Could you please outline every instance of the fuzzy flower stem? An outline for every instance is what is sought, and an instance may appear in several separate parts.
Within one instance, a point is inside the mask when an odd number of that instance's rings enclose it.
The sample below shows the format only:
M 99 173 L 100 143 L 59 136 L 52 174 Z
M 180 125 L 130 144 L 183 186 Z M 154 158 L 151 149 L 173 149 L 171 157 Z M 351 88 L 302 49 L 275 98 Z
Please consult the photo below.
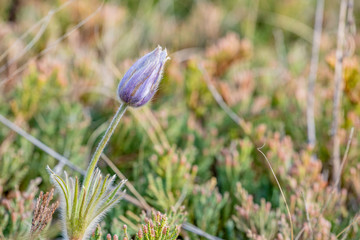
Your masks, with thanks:
M 98 161 L 101 155 L 109 140 L 117 126 L 119 122 L 126 110 L 128 106 L 127 104 L 122 103 L 113 118 L 108 128 L 101 141 L 98 145 L 96 150 L 92 158 L 88 168 L 87 171 L 84 182 L 84 189 L 88 189 L 90 182 L 92 174 L 94 171 L 96 167 Z

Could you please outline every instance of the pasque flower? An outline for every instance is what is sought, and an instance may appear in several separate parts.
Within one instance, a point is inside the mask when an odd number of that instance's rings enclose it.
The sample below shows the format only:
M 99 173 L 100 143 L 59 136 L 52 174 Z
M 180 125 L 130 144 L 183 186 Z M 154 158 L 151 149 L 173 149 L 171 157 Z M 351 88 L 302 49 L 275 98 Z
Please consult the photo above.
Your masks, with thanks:
M 97 224 L 101 219 L 124 195 L 122 188 L 126 180 L 114 185 L 115 176 L 111 177 L 108 175 L 103 177 L 100 171 L 96 166 L 99 159 L 110 138 L 114 132 L 120 120 L 128 107 L 139 107 L 147 103 L 154 95 L 157 89 L 161 79 L 165 63 L 168 59 L 166 49 L 164 51 L 159 45 L 155 50 L 140 58 L 126 73 L 120 83 L 118 89 L 118 93 L 122 103 L 115 114 L 110 124 L 98 146 L 90 162 L 82 184 L 81 185 L 79 179 L 70 177 L 65 172 L 65 178 L 63 178 L 48 168 L 52 181 L 57 188 L 61 196 L 61 201 L 63 221 L 63 229 L 65 239 L 76 240 L 83 240 L 88 238 L 94 230 Z
M 165 63 L 169 58 L 167 55 L 167 51 L 158 46 L 157 48 L 136 61 L 125 74 L 119 84 L 118 89 L 118 94 L 120 99 L 126 104 L 132 107 L 139 107 L 145 104 L 153 97 L 157 90 L 159 84 L 161 80 L 164 67 Z

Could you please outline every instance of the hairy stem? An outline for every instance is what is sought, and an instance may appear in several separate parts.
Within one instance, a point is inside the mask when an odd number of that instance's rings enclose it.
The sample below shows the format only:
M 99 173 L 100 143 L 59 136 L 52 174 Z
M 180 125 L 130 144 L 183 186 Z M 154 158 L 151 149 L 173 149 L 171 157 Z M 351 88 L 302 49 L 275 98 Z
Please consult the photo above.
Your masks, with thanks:
M 84 189 L 88 189 L 90 182 L 91 176 L 96 167 L 98 161 L 101 155 L 109 140 L 117 126 L 120 120 L 125 112 L 127 108 L 127 104 L 121 104 L 119 108 L 113 118 L 107 130 L 97 148 L 92 158 L 87 171 L 84 182 Z

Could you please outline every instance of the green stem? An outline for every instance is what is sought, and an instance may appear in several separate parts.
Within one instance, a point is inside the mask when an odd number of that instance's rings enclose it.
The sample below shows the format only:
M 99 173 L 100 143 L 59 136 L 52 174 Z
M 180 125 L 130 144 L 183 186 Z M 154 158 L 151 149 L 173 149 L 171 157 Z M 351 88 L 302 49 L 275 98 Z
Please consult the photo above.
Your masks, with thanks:
M 98 161 L 101 155 L 109 140 L 117 126 L 119 122 L 126 110 L 128 106 L 127 104 L 121 104 L 119 108 L 113 118 L 107 130 L 97 148 L 92 158 L 87 171 L 84 182 L 84 186 L 86 190 L 88 189 L 90 182 L 91 176 L 95 169 Z

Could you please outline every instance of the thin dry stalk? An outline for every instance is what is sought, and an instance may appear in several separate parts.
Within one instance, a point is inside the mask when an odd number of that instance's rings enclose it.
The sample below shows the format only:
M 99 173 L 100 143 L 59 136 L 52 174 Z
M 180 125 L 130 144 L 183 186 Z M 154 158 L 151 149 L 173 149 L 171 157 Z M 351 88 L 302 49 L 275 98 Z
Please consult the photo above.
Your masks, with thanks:
M 287 211 L 290 225 L 291 231 L 291 240 L 295 239 L 294 238 L 293 224 L 290 210 L 284 193 L 283 190 L 273 169 L 270 162 L 266 156 L 261 150 L 265 145 L 265 144 L 261 147 L 257 148 L 257 149 L 263 156 L 268 164 L 272 174 L 274 177 L 278 186 L 285 204 Z
M 309 214 L 307 203 L 306 199 L 305 194 L 306 193 L 302 192 L 301 191 L 305 207 L 307 221 L 309 225 L 309 227 L 311 234 L 311 239 L 314 239 L 314 235 L 312 226 L 311 221 Z
M 0 145 L 0 156 L 1 156 L 7 151 L 17 135 L 16 136 L 16 132 L 15 132 L 11 131 L 13 132 L 8 133 L 4 138 L 1 144 Z M 16 125 L 20 125 L 23 121 L 21 116 L 16 116 L 15 121 L 14 119 L 14 124 Z
M 338 174 L 335 184 L 335 186 L 337 186 L 339 185 L 341 179 L 341 175 L 345 165 L 347 161 L 348 156 L 351 144 L 353 137 L 354 131 L 354 127 L 352 127 L 350 131 L 350 133 L 346 148 L 345 153 L 343 157 L 339 172 L 339 176 Z M 335 188 L 337 187 L 333 187 Z
M 278 59 L 281 64 L 283 69 L 288 69 L 288 62 L 287 58 L 286 47 L 284 38 L 284 34 L 282 30 L 281 29 L 277 29 L 273 31 L 273 34 L 275 42 L 275 49 L 277 53 Z
M 335 184 L 339 175 L 340 167 L 340 139 L 338 133 L 340 119 L 341 104 L 341 100 L 343 89 L 343 66 L 344 50 L 346 18 L 346 12 L 347 8 L 348 0 L 342 0 L 340 6 L 339 23 L 337 37 L 337 41 L 336 60 L 334 80 L 335 84 L 334 102 L 333 111 L 333 119 L 331 132 L 332 136 L 333 147 L 332 160 L 332 167 L 333 169 L 332 174 L 332 178 L 333 184 Z
M 136 109 L 134 109 L 130 108 L 129 110 L 131 114 L 135 117 L 138 122 L 144 129 L 149 137 L 149 138 L 153 143 L 155 147 L 156 145 L 156 149 L 159 149 L 160 151 L 164 151 L 164 149 L 162 145 L 155 132 L 157 131 L 149 124 L 149 122 L 144 120 L 145 116 L 142 114 Z
M 41 26 L 39 30 L 36 34 L 34 38 L 30 41 L 22 51 L 9 61 L 7 63 L 0 67 L 0 73 L 4 72 L 7 69 L 15 63 L 31 49 L 38 41 L 40 39 L 47 28 L 48 25 L 53 15 L 53 12 L 50 11 L 46 17 L 45 21 Z M 9 48 L 11 48 L 16 45 L 13 45 Z
M 304 232 L 305 230 L 304 226 L 298 233 L 296 237 L 295 236 L 295 240 L 299 240 Z
M 310 66 L 310 70 L 308 80 L 307 106 L 307 123 L 308 143 L 312 150 L 315 146 L 316 142 L 315 113 L 314 106 L 315 99 L 314 94 L 315 96 L 315 85 L 317 74 L 319 58 L 319 51 L 321 39 L 322 29 L 323 16 L 324 6 L 324 0 L 318 0 L 317 3 L 315 20 L 314 29 L 312 51 Z
M 45 55 L 56 47 L 61 42 L 65 39 L 67 38 L 79 28 L 83 26 L 101 10 L 105 2 L 105 0 L 103 0 L 99 7 L 93 12 L 77 24 L 63 35 L 52 42 L 48 44 L 48 45 L 44 50 L 40 51 L 40 52 L 25 63 L 23 64 L 11 74 L 0 82 L 0 86 L 4 85 L 6 83 L 14 77 L 20 73 L 25 70 L 29 63 Z M 63 5 L 58 8 L 61 9 L 64 7 Z M 31 49 L 27 49 L 26 51 L 27 51 Z M 49 13 L 53 13 L 55 12 L 51 12 Z
M 30 33 L 40 26 L 39 32 L 36 33 L 35 37 L 31 40 L 29 44 L 26 45 L 22 53 L 23 54 L 17 55 L 16 59 L 18 56 L 20 57 L 30 50 L 33 45 L 39 40 L 39 35 L 42 35 L 45 29 L 42 29 L 47 26 L 50 21 L 52 16 L 66 7 L 75 0 L 69 0 L 57 8 L 55 9 L 50 10 L 46 16 L 41 19 L 33 25 L 11 44 L 11 46 L 4 51 L 0 56 L 0 61 L 4 60 L 4 59 L 9 53 L 13 48 L 18 47 L 20 43 L 28 37 Z M 12 63 L 9 62 L 16 62 L 14 61 L 16 60 L 12 59 L 5 65 L 7 66 L 1 66 L 0 69 L 0 73 L 3 72 L 3 67 L 8 68 Z
M 348 232 L 352 226 L 356 223 L 357 223 L 360 218 L 359 214 L 356 214 L 352 222 L 345 228 L 336 236 L 337 240 L 343 233 L 344 235 L 342 239 L 342 240 L 344 239 L 345 240 L 347 236 Z
M 156 132 L 159 137 L 162 144 L 166 149 L 170 149 L 170 145 L 166 136 L 159 122 L 152 112 L 150 108 L 147 106 L 141 109 L 143 109 L 143 112 L 148 119 L 148 122 L 153 126 L 156 131 Z
M 354 0 L 348 0 L 347 11 L 347 21 L 346 25 L 347 25 L 346 37 L 345 52 L 345 56 L 348 57 L 352 56 L 354 54 L 356 45 L 355 36 L 356 38 L 356 24 L 354 16 Z
M 29 134 L 9 120 L 2 115 L 0 113 L 0 122 L 15 132 L 23 137 L 34 145 L 36 146 L 45 152 L 52 157 L 56 159 L 60 162 L 66 165 L 72 169 L 81 173 L 84 175 L 85 171 L 79 168 L 66 158 L 49 147 L 36 138 Z
M 203 76 L 208 88 L 216 101 L 218 104 L 230 118 L 244 130 L 245 133 L 246 131 L 246 123 L 244 119 L 239 116 L 231 109 L 228 106 L 224 101 L 220 94 L 219 93 L 216 89 L 211 82 L 209 74 L 207 72 L 202 64 L 198 64 L 198 67 Z
M 330 202 L 330 201 L 332 198 L 332 197 L 337 190 L 338 188 L 337 186 L 339 185 L 341 177 L 342 172 L 346 162 L 347 162 L 348 155 L 349 153 L 352 140 L 354 131 L 354 127 L 352 127 L 350 133 L 346 148 L 339 171 L 339 174 L 336 179 L 335 183 L 332 187 L 332 189 L 325 203 L 321 209 L 319 215 L 316 217 L 318 218 L 322 215 Z M 314 228 L 316 228 L 319 222 L 320 221 L 316 221 Z
M 59 201 L 57 201 L 49 206 L 50 202 L 53 198 L 54 189 L 53 189 L 49 192 L 45 193 L 45 195 L 41 192 L 38 198 L 35 208 L 33 212 L 33 216 L 30 234 L 31 234 L 31 239 L 33 239 L 40 234 L 44 229 L 50 222 L 55 211 L 58 207 L 59 205 Z
M 249 9 L 251 9 L 251 11 L 249 11 L 249 15 L 246 27 L 246 36 L 253 41 L 254 41 L 254 37 L 256 30 L 257 21 L 258 17 L 259 4 L 260 0 L 252 0 L 254 1 L 250 1 L 251 6 L 249 6 Z
M 141 204 L 141 207 L 147 210 L 147 211 L 152 209 L 151 208 L 147 203 L 143 197 L 139 194 L 135 188 L 130 182 L 131 181 L 127 181 L 125 184 L 128 188 L 130 192 L 134 194 L 134 195 Z M 127 179 L 109 158 L 103 153 L 101 156 L 102 158 L 105 162 L 115 173 L 120 179 Z
M 221 240 L 223 239 L 215 236 L 213 236 L 207 233 L 193 225 L 189 223 L 185 222 L 186 223 L 183 223 L 181 227 L 185 230 L 193 233 L 199 236 L 201 236 L 207 239 L 212 240 Z
M 292 33 L 296 35 L 310 43 L 312 43 L 312 34 L 313 32 L 311 27 L 304 23 L 292 17 L 291 17 L 284 15 L 259 9 L 259 12 L 264 15 L 266 19 L 266 23 L 273 26 L 277 28 L 280 28 L 284 30 Z

